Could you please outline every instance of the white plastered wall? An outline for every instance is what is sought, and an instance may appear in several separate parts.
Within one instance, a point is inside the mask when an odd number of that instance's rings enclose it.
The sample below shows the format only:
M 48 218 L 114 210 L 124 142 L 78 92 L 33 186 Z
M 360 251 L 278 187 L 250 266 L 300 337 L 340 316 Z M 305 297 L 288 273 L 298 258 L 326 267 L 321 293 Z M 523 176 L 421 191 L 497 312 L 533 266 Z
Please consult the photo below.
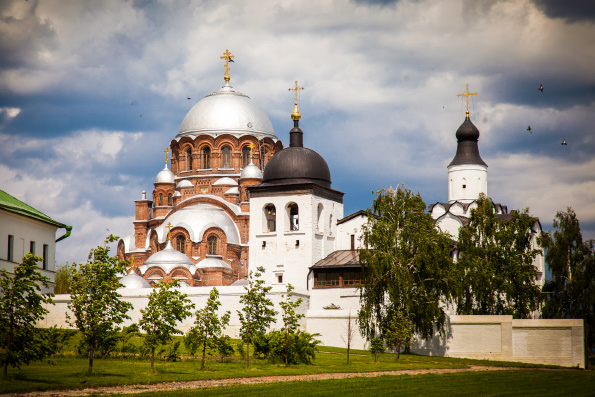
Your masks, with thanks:
M 456 201 L 468 203 L 478 198 L 480 193 L 487 194 L 487 167 L 482 165 L 472 164 L 464 164 L 462 165 L 456 165 L 448 167 L 448 199 L 449 203 Z

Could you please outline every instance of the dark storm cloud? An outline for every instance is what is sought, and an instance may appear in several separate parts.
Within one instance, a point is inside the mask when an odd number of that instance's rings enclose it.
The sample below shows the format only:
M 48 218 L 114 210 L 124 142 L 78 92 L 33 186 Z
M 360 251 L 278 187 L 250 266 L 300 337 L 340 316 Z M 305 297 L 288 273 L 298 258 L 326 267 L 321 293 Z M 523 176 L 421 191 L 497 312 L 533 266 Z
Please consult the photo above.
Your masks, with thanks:
M 534 0 L 534 2 L 538 8 L 544 12 L 548 17 L 555 18 L 560 18 L 568 20 L 569 22 L 590 21 L 595 21 L 595 2 L 591 0 Z

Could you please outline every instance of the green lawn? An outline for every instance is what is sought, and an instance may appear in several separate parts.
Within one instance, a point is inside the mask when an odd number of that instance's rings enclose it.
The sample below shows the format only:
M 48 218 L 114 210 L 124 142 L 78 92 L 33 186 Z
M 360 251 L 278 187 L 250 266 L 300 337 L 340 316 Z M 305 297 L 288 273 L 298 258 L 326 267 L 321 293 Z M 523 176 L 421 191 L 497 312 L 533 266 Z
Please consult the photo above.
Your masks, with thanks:
M 369 395 L 376 397 L 383 396 L 416 396 L 420 395 L 443 396 L 551 396 L 593 396 L 595 392 L 595 371 L 574 371 L 512 370 L 510 371 L 475 372 L 448 374 L 385 376 L 374 378 L 353 378 L 341 380 L 331 380 L 300 382 L 288 382 L 269 384 L 223 387 L 207 389 L 185 390 L 174 392 L 167 391 L 168 396 L 196 395 L 207 396 L 282 396 L 287 397 L 294 396 L 339 395 L 343 397 Z M 157 395 L 159 393 L 142 393 L 142 397 Z

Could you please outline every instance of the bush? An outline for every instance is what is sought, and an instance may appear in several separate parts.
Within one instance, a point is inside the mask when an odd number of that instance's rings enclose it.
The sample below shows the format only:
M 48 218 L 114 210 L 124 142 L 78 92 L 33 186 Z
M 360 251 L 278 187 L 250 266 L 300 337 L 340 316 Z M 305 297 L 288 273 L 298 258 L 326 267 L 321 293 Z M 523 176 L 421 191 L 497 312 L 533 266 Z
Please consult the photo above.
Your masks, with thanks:
M 253 347 L 254 347 L 252 356 L 256 358 L 263 359 L 268 357 L 271 349 L 270 344 L 270 340 L 272 335 L 274 331 L 267 334 L 262 333 L 256 334 L 253 338 Z
M 269 351 L 268 356 L 269 360 L 273 362 L 281 362 L 285 363 L 287 358 L 287 364 L 310 364 L 315 358 L 316 346 L 321 342 L 314 338 L 320 334 L 311 334 L 299 330 L 294 333 L 286 333 L 282 331 L 271 331 L 268 335 L 268 347 Z
M 236 344 L 236 349 L 243 360 L 246 358 L 246 353 L 243 340 L 240 339 Z
M 231 337 L 224 335 L 217 339 L 216 344 L 217 350 L 221 358 L 221 361 L 228 361 L 230 357 L 234 355 L 234 349 L 231 342 Z

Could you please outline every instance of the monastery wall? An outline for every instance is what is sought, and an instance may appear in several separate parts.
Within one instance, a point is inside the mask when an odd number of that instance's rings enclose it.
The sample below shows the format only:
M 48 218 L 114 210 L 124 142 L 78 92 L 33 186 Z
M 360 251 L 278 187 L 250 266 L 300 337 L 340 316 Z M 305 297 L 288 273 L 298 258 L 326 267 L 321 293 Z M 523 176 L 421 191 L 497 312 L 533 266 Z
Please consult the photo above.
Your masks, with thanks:
M 418 342 L 411 351 L 424 355 L 546 364 L 584 368 L 584 329 L 582 320 L 548 319 L 514 320 L 511 316 L 466 316 L 452 315 L 447 319 L 446 334 Z M 324 346 L 346 347 L 348 322 L 351 315 L 351 325 L 355 331 L 350 346 L 355 349 L 368 349 L 369 345 L 361 335 L 356 321 L 359 304 L 359 295 L 355 289 L 314 289 L 308 292 L 294 292 L 294 298 L 302 298 L 303 302 L 295 311 L 306 316 L 301 320 L 301 328 L 310 333 L 319 333 L 318 338 Z M 241 307 L 239 301 L 245 290 L 242 286 L 217 287 L 220 294 L 220 314 L 227 310 L 231 312 L 230 323 L 225 333 L 233 338 L 239 338 L 240 322 L 236 310 Z M 67 305 L 70 300 L 70 295 L 57 295 L 54 299 L 55 305 L 46 306 L 50 312 L 38 326 L 45 327 L 55 326 L 69 328 L 66 319 Z M 131 318 L 124 325 L 139 321 L 141 308 L 147 306 L 149 289 L 125 289 L 120 291 L 124 300 L 133 303 L 134 309 L 128 313 Z M 204 306 L 210 294 L 210 287 L 180 288 L 198 308 Z M 275 310 L 280 311 L 279 303 L 285 291 L 282 286 L 274 286 L 268 297 L 274 302 Z M 188 318 L 178 327 L 185 333 L 193 324 L 194 318 Z M 271 328 L 280 329 L 283 323 L 279 314 L 276 323 Z M 323 309 L 331 304 L 337 305 L 341 309 Z

